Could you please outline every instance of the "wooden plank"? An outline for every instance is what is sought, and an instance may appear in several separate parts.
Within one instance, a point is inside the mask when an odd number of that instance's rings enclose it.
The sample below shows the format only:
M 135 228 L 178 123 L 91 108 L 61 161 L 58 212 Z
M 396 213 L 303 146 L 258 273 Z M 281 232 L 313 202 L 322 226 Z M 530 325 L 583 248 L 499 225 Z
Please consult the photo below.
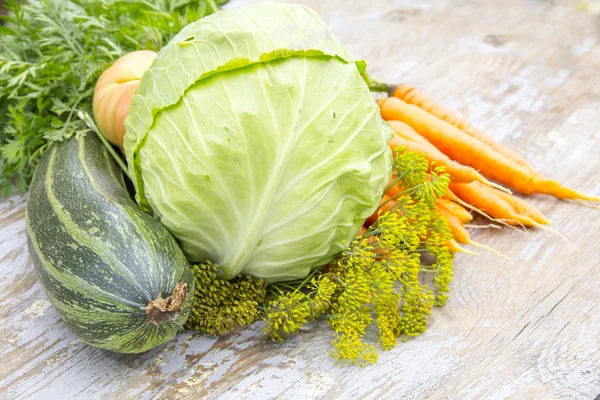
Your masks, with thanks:
M 15 197 L 0 204 L 0 398 L 200 398 L 390 398 L 575 398 L 593 398 L 600 393 L 600 250 L 600 211 L 537 195 L 531 201 L 553 220 L 553 228 L 567 236 L 573 246 L 545 231 L 484 230 L 473 233 L 475 239 L 511 256 L 509 261 L 485 253 L 477 258 L 458 256 L 450 301 L 446 307 L 434 311 L 428 333 L 381 354 L 379 364 L 363 368 L 339 368 L 329 357 L 329 330 L 322 324 L 306 329 L 283 345 L 265 342 L 260 333 L 261 324 L 216 339 L 186 331 L 171 343 L 141 355 L 116 355 L 85 346 L 68 332 L 44 296 L 28 259 L 25 242 L 24 197 Z M 524 154 L 543 173 L 589 193 L 600 194 L 600 79 L 600 34 L 597 15 L 575 7 L 573 2 L 466 0 L 425 0 L 418 2 L 400 0 L 342 1 L 303 0 L 322 15 L 342 42 L 357 56 L 368 60 L 370 73 L 385 81 L 410 83 L 429 93 L 432 97 L 469 117 L 474 124 Z M 232 0 L 231 7 L 248 2 Z

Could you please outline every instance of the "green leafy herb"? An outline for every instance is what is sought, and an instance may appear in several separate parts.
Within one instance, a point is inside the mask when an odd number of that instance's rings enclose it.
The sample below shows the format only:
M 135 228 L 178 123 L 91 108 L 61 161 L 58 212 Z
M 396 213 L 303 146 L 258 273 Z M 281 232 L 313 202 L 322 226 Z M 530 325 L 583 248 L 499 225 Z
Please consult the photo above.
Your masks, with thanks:
M 26 191 L 38 159 L 51 141 L 61 141 L 75 134 L 88 131 L 89 127 L 80 116 L 92 114 L 92 96 L 95 83 L 102 71 L 118 58 L 128 52 L 143 49 L 158 50 L 188 23 L 216 11 L 226 0 L 132 0 L 128 1 L 50 0 L 15 2 L 10 0 L 5 3 L 7 15 L 1 17 L 0 32 L 0 189 L 3 196 L 8 196 L 16 189 L 22 192 Z

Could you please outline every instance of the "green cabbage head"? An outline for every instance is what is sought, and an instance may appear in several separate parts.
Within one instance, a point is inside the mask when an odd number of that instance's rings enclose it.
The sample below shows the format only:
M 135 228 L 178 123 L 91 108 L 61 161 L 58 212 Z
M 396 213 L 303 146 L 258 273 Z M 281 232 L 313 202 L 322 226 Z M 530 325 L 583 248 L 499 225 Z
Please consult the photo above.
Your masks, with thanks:
M 366 218 L 376 209 L 391 172 L 391 153 L 387 145 L 391 130 L 381 117 L 367 85 L 364 62 L 355 61 L 335 38 L 315 12 L 299 4 L 262 4 L 223 11 L 188 25 L 160 53 L 137 87 L 127 119 L 124 147 L 138 202 L 144 210 L 154 213 L 177 239 L 191 262 L 210 260 L 220 265 L 220 275 L 227 280 L 241 273 L 263 278 L 269 282 L 302 278 L 312 269 L 325 264 L 347 247 Z

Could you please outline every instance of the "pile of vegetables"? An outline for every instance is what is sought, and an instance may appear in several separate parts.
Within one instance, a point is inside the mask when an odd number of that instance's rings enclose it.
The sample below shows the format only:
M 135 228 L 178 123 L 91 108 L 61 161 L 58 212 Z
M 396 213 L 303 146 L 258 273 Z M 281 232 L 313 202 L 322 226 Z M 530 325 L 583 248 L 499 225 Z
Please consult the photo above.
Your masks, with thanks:
M 332 331 L 332 356 L 341 362 L 361 365 L 377 361 L 377 349 L 392 349 L 400 339 L 424 333 L 433 307 L 446 304 L 455 252 L 470 252 L 459 245 L 470 244 L 492 250 L 471 240 L 467 229 L 475 211 L 500 225 L 547 228 L 548 218 L 500 184 L 525 194 L 544 193 L 567 199 L 599 201 L 541 176 L 524 159 L 408 85 L 389 86 L 370 78 L 365 63 L 350 56 L 315 12 L 300 5 L 268 3 L 216 12 L 219 5 L 212 1 L 101 2 L 48 0 L 20 5 L 10 1 L 0 40 L 1 149 L 4 193 L 30 188 L 26 214 L 29 250 L 44 290 L 71 331 L 87 344 L 118 352 L 139 353 L 169 341 L 183 327 L 218 336 L 262 319 L 264 335 L 280 342 L 314 320 L 326 319 Z M 373 92 L 389 92 L 376 103 Z

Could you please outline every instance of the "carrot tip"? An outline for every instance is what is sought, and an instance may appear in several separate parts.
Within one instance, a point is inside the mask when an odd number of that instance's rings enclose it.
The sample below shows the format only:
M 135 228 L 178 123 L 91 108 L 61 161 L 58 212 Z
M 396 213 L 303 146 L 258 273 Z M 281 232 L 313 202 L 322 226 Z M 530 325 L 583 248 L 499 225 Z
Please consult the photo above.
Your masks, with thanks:
M 478 229 L 492 228 L 497 229 L 502 229 L 501 226 L 500 226 L 493 224 L 479 225 L 467 224 L 463 226 L 467 228 Z
M 522 223 L 522 222 L 512 219 L 498 219 L 492 218 L 492 220 L 500 223 L 506 226 L 521 232 L 523 233 L 527 233 L 527 226 Z M 518 228 L 520 227 L 521 229 Z
M 521 230 L 514 226 L 505 221 L 514 222 L 521 225 L 524 229 L 524 226 L 521 224 L 517 222 L 519 221 L 509 220 L 497 219 L 492 217 L 480 209 L 469 204 L 457 197 L 454 201 L 467 208 L 473 211 L 478 213 L 483 216 L 492 221 L 497 222 L 509 228 L 514 229 L 520 232 L 526 233 L 525 229 Z
M 509 194 L 512 194 L 512 191 L 498 184 L 492 182 L 486 179 L 484 179 L 484 182 L 481 182 L 488 186 L 496 189 Z
M 578 199 L 570 200 L 566 199 L 565 201 L 574 202 L 580 205 L 598 210 L 600 210 L 600 205 L 592 204 L 590 204 L 582 200 Z
M 468 250 L 462 247 L 455 243 L 453 251 L 475 256 L 479 256 L 479 254 L 475 252 Z
M 596 196 L 589 195 L 581 192 L 575 192 L 579 195 L 579 199 L 576 199 L 582 201 L 587 201 L 600 202 L 600 197 Z
M 552 229 L 548 227 L 541 224 L 536 224 L 535 226 L 541 229 L 549 232 L 560 237 L 563 240 L 571 247 L 571 249 L 577 252 L 580 252 L 580 250 L 576 248 L 568 238 L 558 231 Z
M 491 252 L 497 255 L 506 259 L 510 260 L 510 257 L 507 256 L 489 247 L 482 244 L 476 242 L 470 241 L 469 244 L 473 245 L 473 246 L 481 248 Z
M 549 194 L 562 199 L 582 200 L 589 201 L 600 202 L 600 197 L 596 196 L 589 195 L 585 193 L 563 186 L 559 182 L 555 181 L 546 179 L 544 180 L 538 181 L 537 185 L 543 190 L 538 191 L 541 193 Z

